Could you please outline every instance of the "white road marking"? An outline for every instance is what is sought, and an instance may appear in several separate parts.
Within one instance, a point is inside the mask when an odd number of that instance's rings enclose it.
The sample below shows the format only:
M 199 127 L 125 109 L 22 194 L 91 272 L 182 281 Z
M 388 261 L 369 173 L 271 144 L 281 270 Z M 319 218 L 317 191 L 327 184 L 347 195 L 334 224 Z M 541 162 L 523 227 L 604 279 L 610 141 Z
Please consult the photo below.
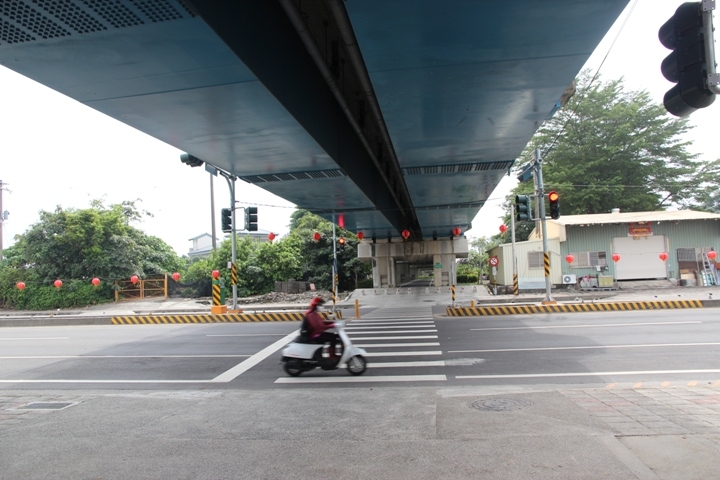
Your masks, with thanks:
M 5 340 L 66 340 L 70 338 L 71 337 L 3 337 L 5 338 L 0 338 L 0 341 Z
M 263 333 L 261 334 L 209 334 L 205 336 L 210 337 L 238 337 L 259 336 L 284 336 L 287 334 Z
M 249 357 L 252 355 L 59 355 L 55 356 L 0 356 L 0 359 L 12 360 L 15 359 L 81 359 L 86 358 L 90 359 L 113 358 L 234 358 Z
M 28 383 L 47 384 L 57 383 L 84 384 L 171 384 L 194 383 L 209 383 L 212 381 L 203 379 L 195 380 L 114 380 L 76 380 L 62 379 L 40 380 L 8 380 L 0 379 L 0 384 Z
M 377 344 L 369 344 L 353 345 L 362 348 L 368 348 L 389 347 L 410 347 L 433 346 L 438 346 L 441 344 L 438 342 L 428 342 L 426 343 L 399 343 Z
M 399 325 L 397 326 L 415 324 L 421 325 L 424 324 L 433 324 L 435 320 L 413 320 L 391 321 L 372 321 L 355 320 L 348 321 L 346 329 L 352 326 L 359 325 L 367 326 L 372 325 Z
M 415 352 L 367 352 L 364 356 L 368 357 L 405 356 L 412 356 L 435 355 L 442 355 L 442 351 L 417 351 Z
M 366 334 L 392 334 L 415 333 L 437 333 L 437 329 L 429 329 L 427 330 L 414 330 L 416 331 L 409 330 L 387 331 L 364 330 L 352 332 L 353 333 L 348 333 L 349 335 Z
M 413 329 L 426 328 L 430 328 L 432 325 L 404 325 L 388 326 L 366 325 L 361 326 L 346 327 L 346 331 L 352 330 L 365 329 L 369 328 L 370 329 L 391 329 L 406 328 Z
M 689 343 L 667 344 L 648 344 L 626 345 L 603 345 L 583 346 L 561 347 L 546 347 L 528 348 L 506 349 L 467 350 L 448 351 L 448 353 L 477 353 L 502 352 L 542 351 L 563 350 L 595 349 L 616 348 L 636 348 L 665 347 L 696 346 L 716 346 L 720 345 L 720 342 L 715 342 L 711 343 Z
M 292 340 L 299 334 L 299 329 L 287 335 L 281 339 L 270 345 L 259 352 L 211 380 L 216 383 L 225 383 L 230 382 L 280 349 Z
M 419 320 L 433 320 L 432 316 L 405 317 L 400 317 L 396 316 L 390 317 L 372 317 L 367 315 L 362 318 L 368 321 L 374 321 L 385 320 L 397 322 Z
M 397 376 L 363 376 L 325 377 L 280 377 L 274 383 L 285 384 L 325 383 L 362 383 L 385 382 L 403 382 L 426 381 L 447 381 L 446 375 L 399 375 Z
M 445 361 L 421 361 L 399 362 L 390 362 L 372 363 L 368 363 L 368 368 L 384 368 L 407 367 L 427 367 L 442 366 L 446 366 Z
M 439 337 L 436 335 L 431 335 L 429 336 L 400 336 L 394 337 L 396 336 L 388 337 L 354 337 L 350 339 L 353 341 L 357 341 L 380 340 L 394 340 L 417 339 L 436 339 Z
M 704 322 L 699 321 L 689 321 L 685 322 L 658 322 L 636 323 L 610 324 L 571 325 L 541 326 L 512 327 L 482 328 L 470 329 L 476 331 L 508 330 L 539 329 L 573 328 L 588 328 L 611 327 L 638 326 L 661 325 L 700 324 Z
M 668 370 L 646 371 L 629 371 L 607 372 L 589 372 L 567 373 L 531 374 L 488 375 L 472 375 L 456 376 L 455 379 L 499 379 L 522 378 L 540 378 L 563 377 L 605 376 L 636 375 L 657 375 L 680 374 L 692 374 L 715 373 L 720 373 L 720 369 L 706 369 L 702 370 Z

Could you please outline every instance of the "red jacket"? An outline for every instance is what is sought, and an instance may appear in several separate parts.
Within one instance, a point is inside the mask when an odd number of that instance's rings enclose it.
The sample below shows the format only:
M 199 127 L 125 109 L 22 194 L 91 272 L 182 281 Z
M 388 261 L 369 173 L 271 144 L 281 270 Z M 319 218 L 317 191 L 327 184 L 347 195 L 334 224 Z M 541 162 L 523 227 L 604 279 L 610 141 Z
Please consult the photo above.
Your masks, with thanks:
M 316 309 L 309 309 L 306 313 L 310 330 L 310 338 L 313 339 L 317 338 L 319 336 L 326 330 L 334 327 L 334 323 L 325 321 L 322 316 L 318 313 Z

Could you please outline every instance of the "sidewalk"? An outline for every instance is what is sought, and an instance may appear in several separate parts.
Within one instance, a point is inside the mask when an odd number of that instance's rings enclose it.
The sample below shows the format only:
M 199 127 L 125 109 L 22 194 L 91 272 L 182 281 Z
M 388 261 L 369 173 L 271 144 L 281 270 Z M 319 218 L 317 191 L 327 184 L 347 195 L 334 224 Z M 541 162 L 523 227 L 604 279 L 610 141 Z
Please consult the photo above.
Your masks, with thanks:
M 448 388 L 398 387 L 367 389 L 319 389 L 136 391 L 0 391 L 0 458 L 5 459 L 0 478 L 44 478 L 163 479 L 167 478 L 388 479 L 583 479 L 704 480 L 717 477 L 720 470 L 720 386 L 657 386 L 598 388 L 548 385 L 529 388 L 514 386 Z M 61 410 L 27 410 L 32 402 L 66 402 Z M 322 405 L 324 422 L 304 414 L 303 405 Z M 328 461 L 318 460 L 317 451 L 327 450 Z

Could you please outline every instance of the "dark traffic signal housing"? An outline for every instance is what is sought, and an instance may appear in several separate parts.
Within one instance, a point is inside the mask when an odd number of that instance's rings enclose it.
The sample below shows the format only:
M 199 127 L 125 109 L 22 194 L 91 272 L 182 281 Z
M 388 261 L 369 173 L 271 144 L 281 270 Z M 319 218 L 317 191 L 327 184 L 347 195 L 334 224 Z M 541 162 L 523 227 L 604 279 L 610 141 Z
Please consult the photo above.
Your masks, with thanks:
M 181 158 L 181 162 L 188 165 L 192 167 L 197 167 L 202 166 L 204 162 L 196 157 L 193 156 L 187 153 L 183 153 L 180 157 Z
M 227 233 L 232 232 L 232 210 L 229 208 L 222 208 L 221 211 L 221 228 L 223 232 Z
M 661 67 L 662 74 L 667 80 L 676 84 L 664 95 L 664 106 L 669 113 L 679 117 L 685 117 L 698 109 L 707 107 L 714 102 L 717 88 L 711 87 L 709 73 L 715 72 L 712 24 L 712 11 L 703 8 L 703 2 L 686 2 L 679 6 L 674 14 L 659 30 L 658 36 L 661 44 L 672 51 L 663 61 Z
M 556 191 L 552 191 L 548 193 L 548 197 L 550 209 L 550 216 L 552 219 L 556 219 L 560 218 L 560 214 L 559 195 Z
M 528 221 L 532 220 L 530 208 L 530 200 L 529 196 L 523 195 L 517 195 L 515 198 L 515 207 L 516 221 Z
M 245 230 L 250 231 L 258 231 L 258 211 L 257 207 L 245 207 Z

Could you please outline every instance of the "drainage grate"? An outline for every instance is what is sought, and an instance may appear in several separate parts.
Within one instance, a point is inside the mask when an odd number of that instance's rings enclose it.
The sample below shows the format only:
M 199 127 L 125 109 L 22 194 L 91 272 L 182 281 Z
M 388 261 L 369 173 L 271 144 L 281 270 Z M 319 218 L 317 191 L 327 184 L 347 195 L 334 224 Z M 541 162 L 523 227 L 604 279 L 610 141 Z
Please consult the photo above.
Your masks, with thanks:
M 493 399 L 479 400 L 471 403 L 468 405 L 472 408 L 483 411 L 506 411 L 522 409 L 533 405 L 533 403 L 527 400 L 522 399 L 502 398 L 495 398 Z
M 58 410 L 66 408 L 75 404 L 74 402 L 34 402 L 17 408 L 23 410 Z

